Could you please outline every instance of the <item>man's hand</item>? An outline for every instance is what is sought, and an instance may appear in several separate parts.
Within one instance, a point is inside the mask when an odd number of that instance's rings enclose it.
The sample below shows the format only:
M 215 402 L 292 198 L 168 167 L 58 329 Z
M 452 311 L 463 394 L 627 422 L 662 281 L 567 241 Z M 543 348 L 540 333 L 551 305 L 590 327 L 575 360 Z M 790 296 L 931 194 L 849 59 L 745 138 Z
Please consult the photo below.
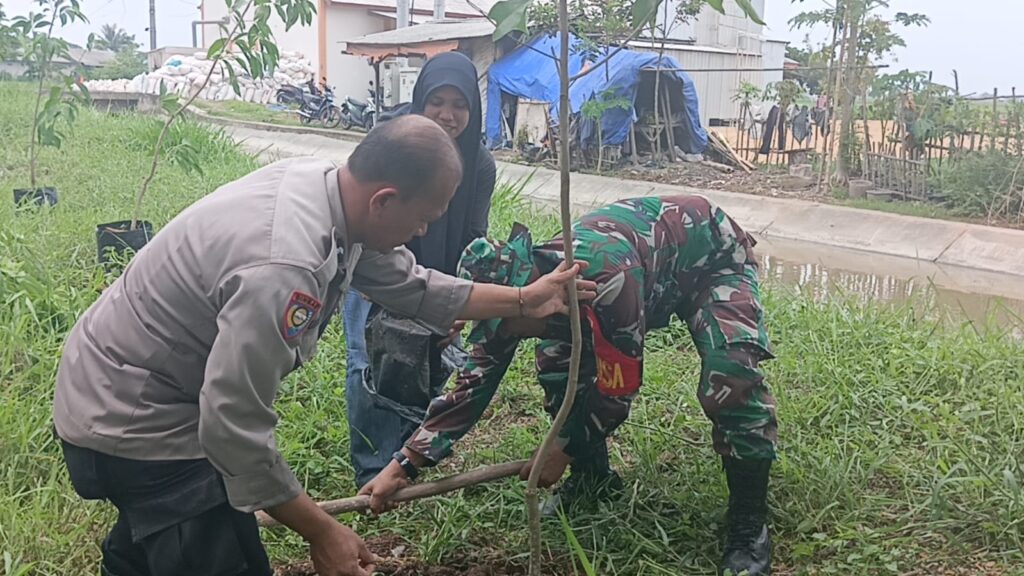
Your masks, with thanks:
M 552 446 L 549 450 L 548 455 L 538 481 L 538 486 L 544 488 L 550 487 L 558 481 L 564 473 L 567 466 L 574 460 L 557 447 Z M 522 468 L 519 475 L 521 480 L 528 480 L 536 458 L 536 452 L 527 463 Z
M 406 474 L 397 461 L 392 460 L 376 477 L 362 487 L 357 494 L 370 496 L 370 507 L 374 514 L 379 514 L 392 509 L 395 505 L 387 502 L 395 492 L 409 484 Z
M 556 314 L 564 314 L 568 312 L 568 288 L 573 278 L 586 269 L 588 262 L 577 261 L 571 268 L 563 261 L 555 271 L 541 277 L 531 284 L 522 288 L 523 308 L 523 313 L 526 317 L 535 318 L 543 318 Z M 580 301 L 588 301 L 594 299 L 597 294 L 597 285 L 593 281 L 577 279 L 576 284 L 577 295 Z
M 362 539 L 347 527 L 335 521 L 331 526 L 309 541 L 310 547 L 310 556 L 317 574 L 324 576 L 372 576 L 375 570 L 376 557 L 368 549 Z
M 450 329 L 446 337 L 438 342 L 438 348 L 443 350 L 453 343 L 454 341 L 459 335 L 468 322 L 462 320 L 455 322 Z
M 371 576 L 374 571 L 375 558 L 358 535 L 319 508 L 306 493 L 302 492 L 295 498 L 286 502 L 266 509 L 266 512 L 283 524 L 299 533 L 310 544 L 310 555 L 318 574 L 325 576 Z

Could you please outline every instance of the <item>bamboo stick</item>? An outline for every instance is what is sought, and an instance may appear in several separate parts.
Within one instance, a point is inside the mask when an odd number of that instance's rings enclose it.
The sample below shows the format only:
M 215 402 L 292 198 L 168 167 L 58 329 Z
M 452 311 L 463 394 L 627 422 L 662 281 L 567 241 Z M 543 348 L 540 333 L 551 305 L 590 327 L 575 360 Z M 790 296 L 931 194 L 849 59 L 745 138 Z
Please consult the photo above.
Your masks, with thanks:
M 389 502 L 406 502 L 439 495 L 479 484 L 517 475 L 526 463 L 526 460 L 487 466 L 434 481 L 409 486 L 396 491 Z M 317 503 L 318 507 L 333 516 L 351 512 L 361 512 L 369 509 L 370 496 L 355 496 L 341 499 Z M 257 519 L 260 526 L 269 527 L 279 525 L 276 519 L 263 512 L 257 512 Z

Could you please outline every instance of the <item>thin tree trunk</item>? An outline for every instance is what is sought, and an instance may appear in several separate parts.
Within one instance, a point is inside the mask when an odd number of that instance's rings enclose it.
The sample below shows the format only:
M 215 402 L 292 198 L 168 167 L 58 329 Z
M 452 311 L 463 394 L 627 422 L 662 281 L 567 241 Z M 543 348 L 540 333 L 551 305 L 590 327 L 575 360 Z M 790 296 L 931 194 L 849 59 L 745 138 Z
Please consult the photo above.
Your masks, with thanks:
M 863 128 L 865 141 L 862 150 L 862 173 L 867 175 L 870 171 L 869 160 L 869 154 L 871 150 L 871 143 L 869 117 L 867 102 L 867 92 L 865 88 L 863 95 L 862 110 L 863 120 L 864 124 Z
M 37 184 L 37 141 L 39 111 L 41 104 L 44 82 L 48 72 L 48 66 L 49 62 L 41 58 L 38 71 L 39 79 L 34 110 L 32 128 L 30 136 L 30 185 L 32 190 L 35 191 Z M 47 35 L 48 40 L 52 38 L 52 34 L 57 17 L 55 13 L 51 15 L 51 20 Z
M 834 121 L 837 101 L 836 94 L 840 84 L 840 71 L 842 67 L 842 59 L 844 52 L 847 28 L 843 27 L 838 13 L 838 3 L 833 22 L 833 36 L 831 45 L 832 49 L 830 56 L 828 84 L 826 91 L 826 124 L 828 131 L 825 137 L 823 158 L 818 185 L 818 194 L 824 193 L 827 184 L 831 189 L 831 176 L 833 143 L 835 138 Z M 843 35 L 840 42 L 839 30 L 843 28 Z
M 572 408 L 575 398 L 578 381 L 582 340 L 581 333 L 579 304 L 574 279 L 568 288 L 572 349 L 569 366 L 569 372 L 562 404 L 535 456 L 526 491 L 526 502 L 529 521 L 530 543 L 530 576 L 541 576 L 541 539 L 540 516 L 537 485 L 550 448 L 560 431 Z M 560 76 L 559 119 L 560 147 L 560 185 L 562 234 L 565 260 L 570 267 L 574 262 L 570 190 L 569 93 L 569 70 L 568 9 L 567 0 L 558 0 L 560 42 L 559 72 Z
M 185 103 L 175 111 L 165 123 L 154 146 L 153 157 L 149 172 L 136 197 L 130 229 L 135 230 L 141 215 L 142 202 L 150 184 L 155 176 L 160 157 L 162 143 L 172 123 L 183 114 L 186 109 L 195 101 L 198 96 L 207 86 L 214 72 L 224 60 L 224 55 L 232 43 L 230 39 L 238 32 L 255 0 L 250 0 L 243 11 L 241 20 L 237 22 L 233 31 L 227 36 L 228 40 L 225 44 L 224 50 L 219 57 L 211 61 L 211 66 L 201 85 L 196 89 Z
M 843 96 L 841 120 L 839 138 L 839 153 L 837 163 L 837 176 L 841 184 L 849 181 L 850 163 L 852 159 L 852 144 L 855 137 L 854 129 L 855 105 L 857 97 L 857 83 L 859 71 L 857 67 L 859 60 L 857 52 L 857 47 L 860 35 L 862 14 L 858 11 L 850 15 L 848 22 L 849 30 L 846 51 L 846 60 L 844 65 Z M 854 5 L 852 0 L 848 0 L 850 6 Z

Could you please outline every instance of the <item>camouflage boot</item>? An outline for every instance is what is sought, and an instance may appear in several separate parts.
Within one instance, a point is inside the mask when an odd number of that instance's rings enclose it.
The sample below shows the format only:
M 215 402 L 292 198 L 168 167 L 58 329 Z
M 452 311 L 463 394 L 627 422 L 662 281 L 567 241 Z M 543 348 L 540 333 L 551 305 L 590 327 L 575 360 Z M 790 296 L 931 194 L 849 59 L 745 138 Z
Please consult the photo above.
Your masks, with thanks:
M 623 489 L 623 483 L 619 475 L 610 468 L 607 445 L 603 443 L 588 456 L 577 458 L 571 465 L 569 476 L 541 506 L 542 517 L 556 517 L 560 507 L 567 515 L 577 510 L 617 496 Z
M 768 509 L 767 498 L 771 460 L 743 460 L 731 458 L 723 458 L 730 494 L 725 543 L 719 574 L 758 576 L 767 576 L 771 574 L 771 544 L 767 522 Z

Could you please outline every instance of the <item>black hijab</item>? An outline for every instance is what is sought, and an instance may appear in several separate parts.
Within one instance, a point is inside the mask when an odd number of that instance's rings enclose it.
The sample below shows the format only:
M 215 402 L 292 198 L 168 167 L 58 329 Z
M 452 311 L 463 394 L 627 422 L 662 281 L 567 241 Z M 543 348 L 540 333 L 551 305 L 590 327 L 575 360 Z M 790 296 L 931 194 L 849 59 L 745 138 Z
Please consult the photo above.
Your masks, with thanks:
M 415 255 L 418 263 L 426 267 L 454 275 L 462 252 L 468 240 L 471 217 L 477 196 L 477 165 L 481 144 L 482 117 L 481 102 L 476 70 L 471 60 L 461 53 L 446 52 L 429 59 L 421 70 L 413 91 L 413 102 L 397 109 L 382 120 L 410 113 L 423 114 L 429 95 L 436 89 L 450 86 L 460 91 L 470 106 L 469 124 L 456 140 L 463 162 L 463 178 L 444 215 L 438 220 L 430 224 L 426 235 L 414 239 L 406 245 Z

